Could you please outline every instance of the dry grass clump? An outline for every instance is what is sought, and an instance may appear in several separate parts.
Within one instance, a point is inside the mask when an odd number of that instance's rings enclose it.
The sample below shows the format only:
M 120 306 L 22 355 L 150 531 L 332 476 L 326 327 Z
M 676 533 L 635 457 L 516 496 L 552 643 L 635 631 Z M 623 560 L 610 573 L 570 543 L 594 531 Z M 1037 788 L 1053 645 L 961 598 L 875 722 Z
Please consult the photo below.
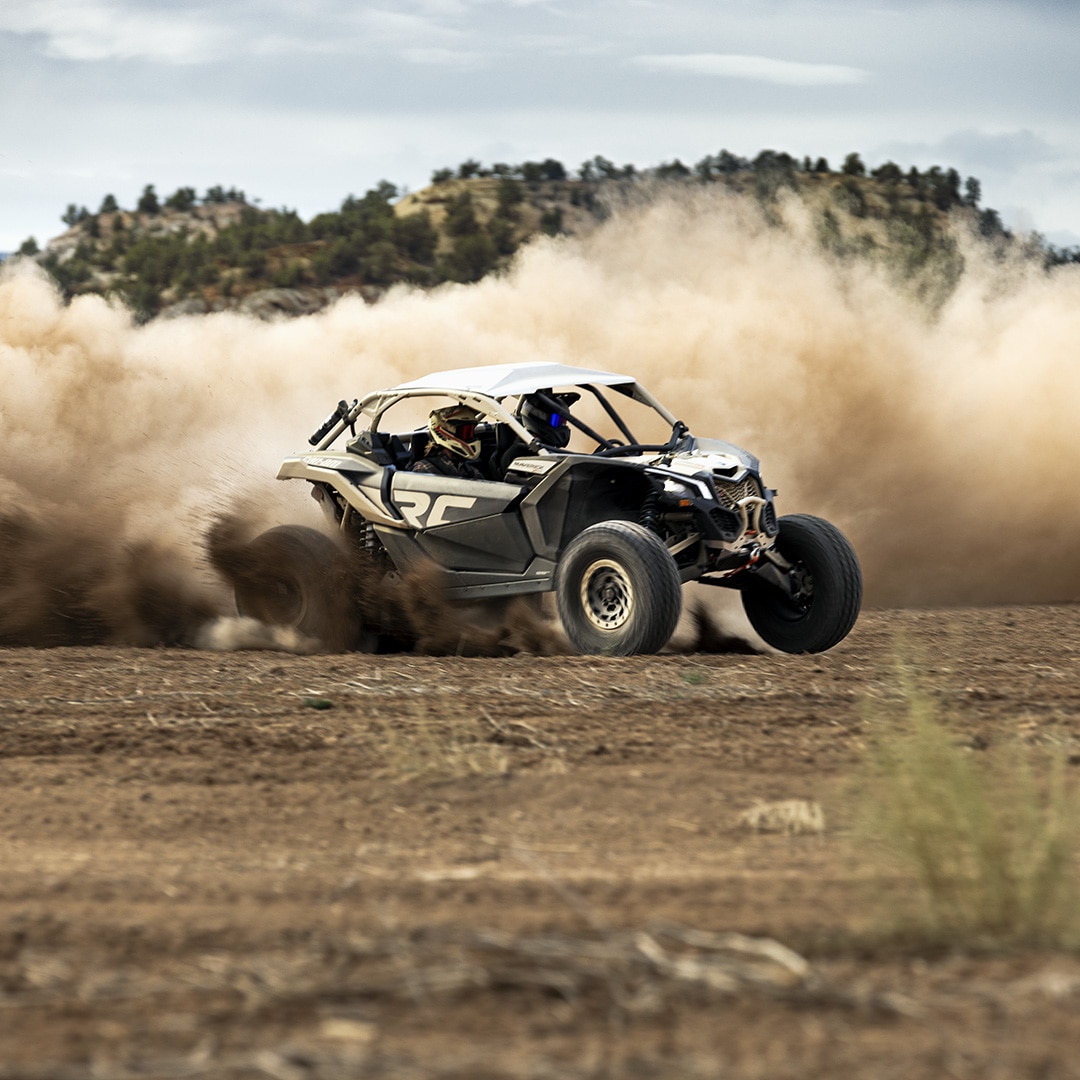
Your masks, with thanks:
M 937 704 L 907 681 L 905 715 L 878 724 L 867 794 L 867 821 L 875 842 L 917 881 L 923 904 L 921 931 L 955 945 L 994 943 L 1069 945 L 1078 941 L 1080 882 L 1080 791 L 1067 781 L 1062 759 L 1018 743 L 996 746 L 979 754 L 940 717 Z
M 776 801 L 754 800 L 754 804 L 738 816 L 739 824 L 755 832 L 783 833 L 789 835 L 800 835 L 804 834 L 821 835 L 825 830 L 825 817 L 821 805 L 813 800 L 794 798 Z
M 383 767 L 389 776 L 402 782 L 419 778 L 458 779 L 475 775 L 502 775 L 510 769 L 510 759 L 504 748 L 478 738 L 474 734 L 455 731 L 452 726 L 433 721 L 415 722 L 395 721 L 385 725 L 379 737 L 379 749 Z
M 458 724 L 433 718 L 419 719 L 398 718 L 384 724 L 376 736 L 384 774 L 400 783 L 416 779 L 460 779 L 465 777 L 502 775 L 520 767 L 535 768 L 549 774 L 564 774 L 567 770 L 564 748 L 552 742 L 546 734 L 524 721 L 497 721 L 482 709 L 478 726 Z

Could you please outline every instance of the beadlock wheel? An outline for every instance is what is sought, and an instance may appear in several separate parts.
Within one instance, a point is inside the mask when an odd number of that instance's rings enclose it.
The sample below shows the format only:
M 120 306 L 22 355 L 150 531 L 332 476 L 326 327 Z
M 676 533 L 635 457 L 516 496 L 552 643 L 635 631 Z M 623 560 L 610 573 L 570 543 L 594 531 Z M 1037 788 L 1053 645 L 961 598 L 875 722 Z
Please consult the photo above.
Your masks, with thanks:
M 622 656 L 656 652 L 665 645 L 673 633 L 681 611 L 681 582 L 676 565 L 662 541 L 655 534 L 635 523 L 611 520 L 589 527 L 572 540 L 561 557 L 556 574 L 555 589 L 560 619 L 571 643 L 580 653 Z
M 607 631 L 618 629 L 631 617 L 633 606 L 633 585 L 621 566 L 609 560 L 599 559 L 589 566 L 583 575 L 581 589 L 581 598 L 585 614 L 599 629 Z

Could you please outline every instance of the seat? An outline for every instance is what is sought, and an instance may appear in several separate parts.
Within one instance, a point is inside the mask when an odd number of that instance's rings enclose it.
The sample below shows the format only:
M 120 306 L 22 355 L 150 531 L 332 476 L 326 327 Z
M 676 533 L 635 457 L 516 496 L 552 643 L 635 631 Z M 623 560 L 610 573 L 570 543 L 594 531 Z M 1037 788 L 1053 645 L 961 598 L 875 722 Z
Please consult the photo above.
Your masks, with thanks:
M 426 429 L 418 429 L 412 433 L 408 449 L 408 461 L 405 467 L 410 468 L 424 458 L 430 438 Z
M 529 453 L 528 448 L 507 424 L 498 424 L 496 432 L 496 447 L 491 459 L 493 470 L 497 475 L 497 479 L 502 479 L 514 459 Z

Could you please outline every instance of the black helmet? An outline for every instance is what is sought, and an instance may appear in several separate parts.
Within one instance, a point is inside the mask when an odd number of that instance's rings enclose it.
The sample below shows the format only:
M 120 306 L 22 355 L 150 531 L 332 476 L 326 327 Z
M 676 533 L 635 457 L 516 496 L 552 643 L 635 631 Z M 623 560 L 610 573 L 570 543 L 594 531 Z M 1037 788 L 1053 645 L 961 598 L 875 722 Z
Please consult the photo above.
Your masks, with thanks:
M 571 405 L 579 399 L 580 395 L 573 393 L 554 395 L 548 390 L 526 396 L 522 401 L 519 411 L 520 419 L 527 430 L 546 446 L 562 449 L 566 447 L 570 439 L 571 431 L 566 421 L 566 413 Z M 552 408 L 552 404 L 560 408 Z

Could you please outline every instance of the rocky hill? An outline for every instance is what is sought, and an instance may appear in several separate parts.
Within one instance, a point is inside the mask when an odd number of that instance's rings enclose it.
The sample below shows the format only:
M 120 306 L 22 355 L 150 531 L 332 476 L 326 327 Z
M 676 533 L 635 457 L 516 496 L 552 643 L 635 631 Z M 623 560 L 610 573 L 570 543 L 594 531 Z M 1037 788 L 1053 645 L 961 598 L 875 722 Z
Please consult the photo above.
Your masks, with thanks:
M 722 151 L 688 168 L 677 160 L 642 172 L 598 158 L 584 164 L 572 179 L 558 161 L 486 168 L 473 161 L 435 173 L 430 187 L 402 196 L 387 182 L 305 222 L 293 210 L 259 208 L 234 189 L 212 188 L 200 199 L 187 187 L 160 203 L 149 184 L 135 210 L 121 209 L 110 194 L 96 214 L 70 205 L 63 219 L 70 227 L 40 250 L 31 238 L 18 253 L 39 260 L 68 296 L 89 292 L 118 295 L 143 318 L 235 309 L 266 317 L 314 312 L 349 291 L 374 302 L 392 284 L 405 282 L 424 287 L 448 281 L 472 282 L 503 266 L 521 245 L 538 234 L 584 235 L 605 218 L 619 198 L 646 196 L 661 187 L 719 184 L 758 202 L 769 217 L 787 192 L 807 204 L 821 245 L 838 256 L 880 259 L 928 301 L 947 295 L 963 264 L 955 238 L 957 225 L 1000 247 L 1016 243 L 993 210 L 980 207 L 979 181 L 937 167 L 921 172 L 888 163 L 868 171 L 855 153 L 835 172 L 824 159 L 797 161 L 786 154 L 764 151 L 751 161 Z M 1023 242 L 1048 263 L 1077 260 L 1076 252 L 1059 252 L 1027 237 Z
M 399 198 L 397 190 L 385 181 L 361 197 L 348 196 L 337 211 L 319 214 L 306 224 L 290 209 L 261 209 L 242 196 L 195 199 L 193 193 L 131 210 L 114 207 L 111 195 L 96 214 L 69 206 L 66 230 L 39 250 L 33 238 L 24 244 L 19 254 L 37 259 L 56 279 L 68 297 L 88 292 L 119 295 L 145 318 L 236 308 L 265 317 L 313 312 L 346 292 L 357 292 L 371 302 L 396 282 L 430 286 L 446 281 L 472 282 L 506 263 L 520 245 L 538 233 L 583 234 L 599 221 L 594 193 L 579 181 L 486 176 L 441 179 L 422 191 Z

